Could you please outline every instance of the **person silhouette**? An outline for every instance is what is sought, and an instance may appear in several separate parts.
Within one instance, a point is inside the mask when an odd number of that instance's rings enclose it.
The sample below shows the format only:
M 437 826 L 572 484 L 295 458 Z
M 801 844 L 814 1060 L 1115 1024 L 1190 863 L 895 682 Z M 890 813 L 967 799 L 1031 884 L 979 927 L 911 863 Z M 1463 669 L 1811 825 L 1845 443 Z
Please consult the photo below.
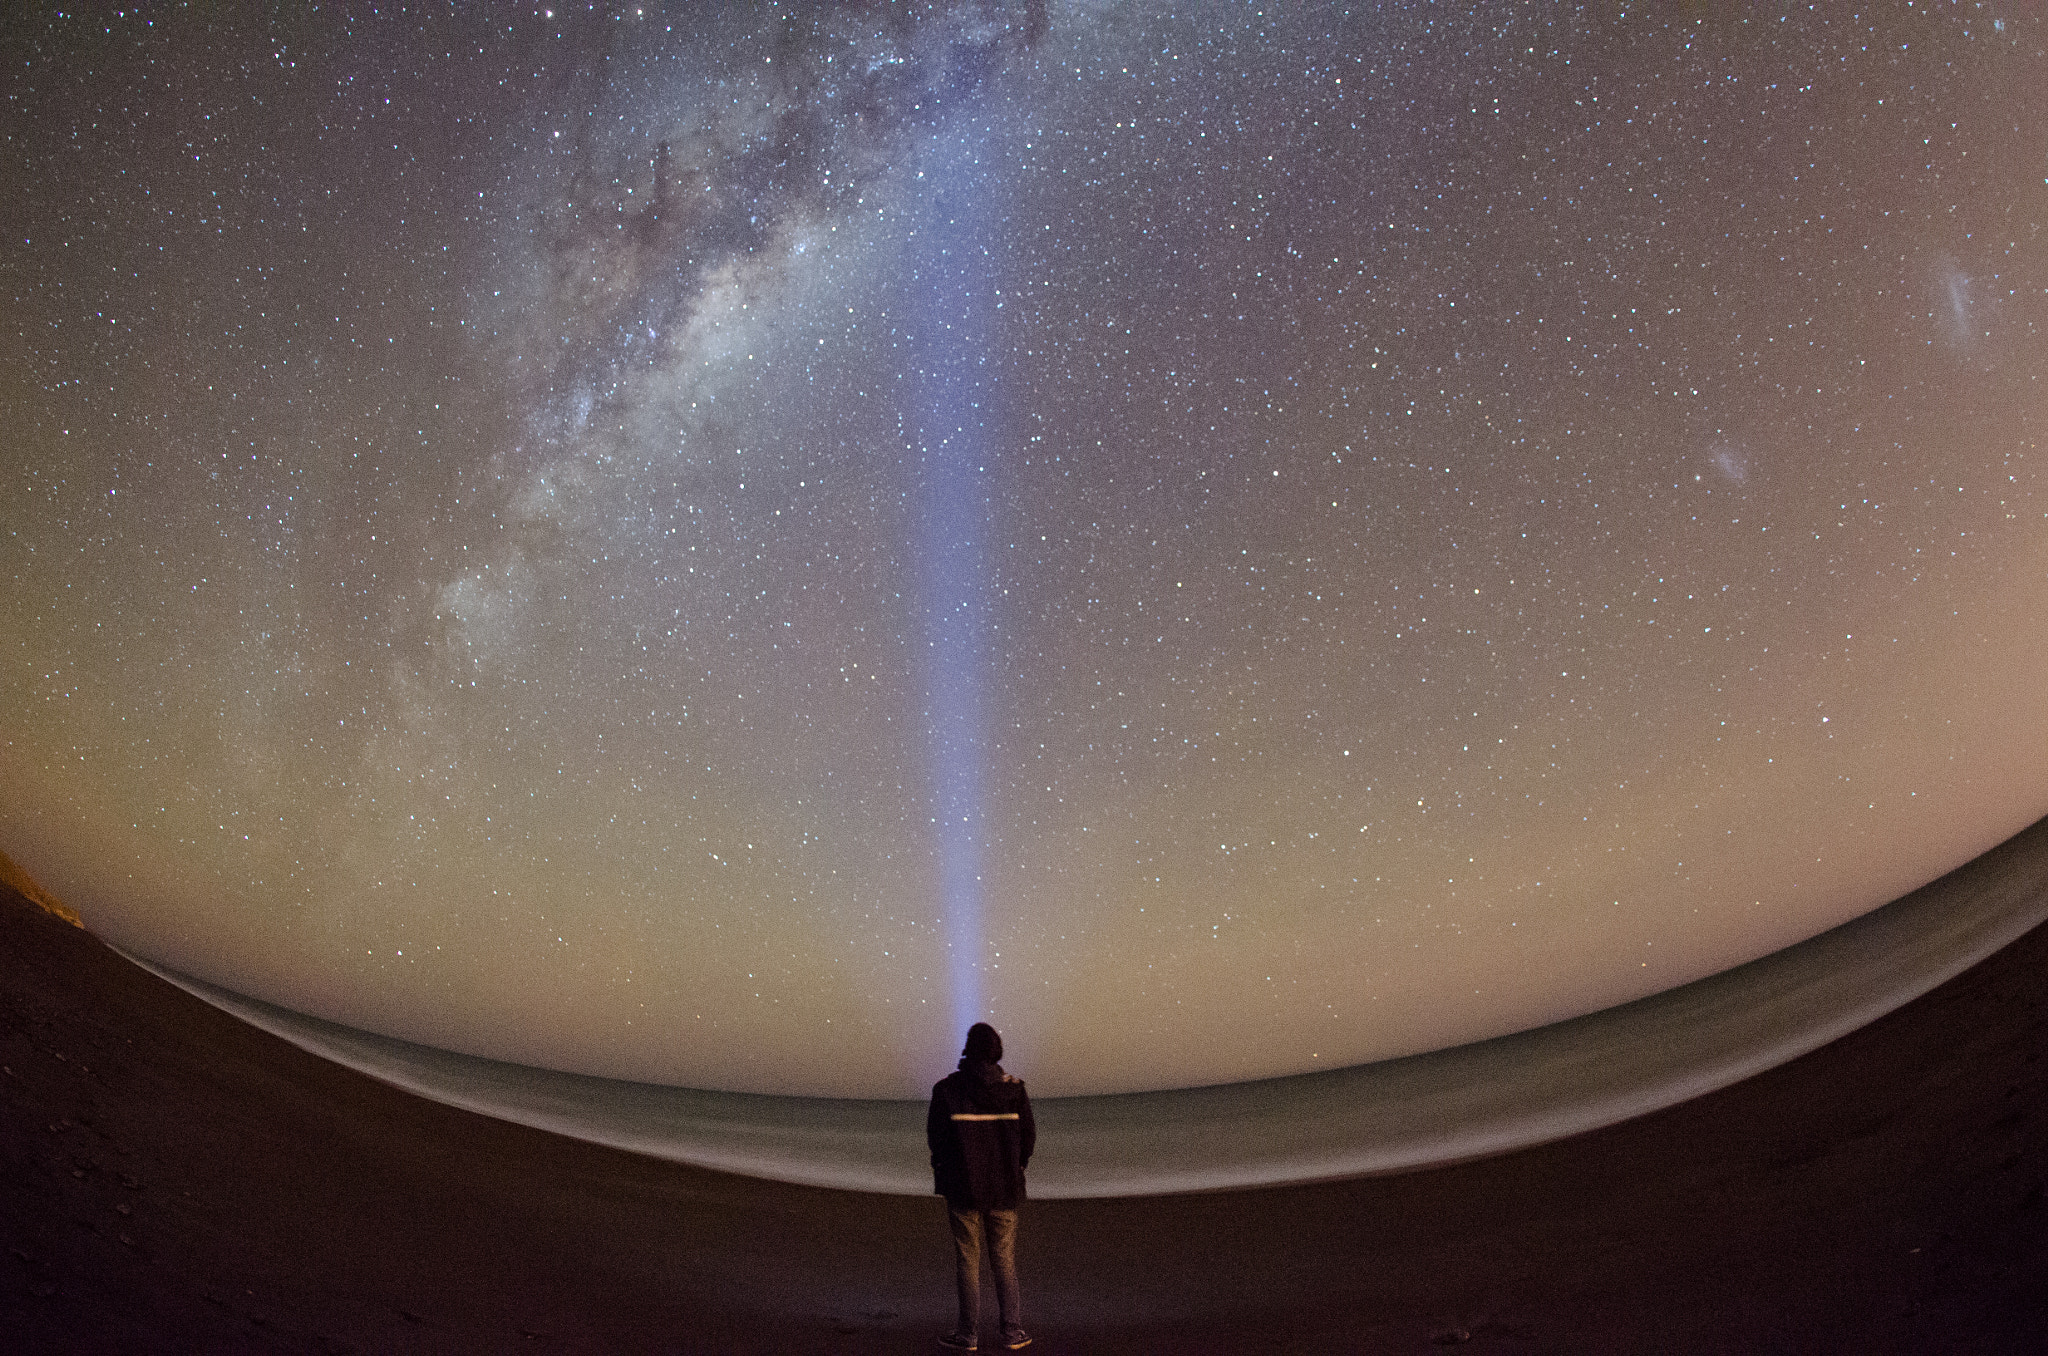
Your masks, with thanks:
M 934 1193 L 945 1197 L 955 1253 L 958 1316 L 955 1329 L 939 1339 L 942 1348 L 969 1351 L 978 1349 L 981 1258 L 985 1243 L 998 1299 L 1000 1325 L 998 1341 L 1007 1350 L 1020 1350 L 1032 1342 L 1021 1324 L 1015 1245 L 1018 1208 L 1026 1196 L 1025 1168 L 1035 1148 L 1035 1127 L 1025 1083 L 1002 1070 L 1003 1040 L 992 1026 L 978 1022 L 970 1026 L 957 1070 L 934 1086 L 926 1123 L 934 1177 Z

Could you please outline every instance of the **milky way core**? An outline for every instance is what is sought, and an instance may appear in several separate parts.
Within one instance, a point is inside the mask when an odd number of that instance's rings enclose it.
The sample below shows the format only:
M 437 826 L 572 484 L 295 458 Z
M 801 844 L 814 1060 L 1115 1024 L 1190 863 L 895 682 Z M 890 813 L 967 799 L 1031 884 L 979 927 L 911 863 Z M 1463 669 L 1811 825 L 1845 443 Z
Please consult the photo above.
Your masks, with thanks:
M 1040 1094 L 1172 1088 L 1350 1065 L 1521 1030 L 1666 989 L 1806 939 L 1936 876 L 2048 812 L 2048 507 L 2036 458 L 2048 412 L 2048 15 L 2015 3 L 1189 6 L 970 3 L 459 9 L 433 17 L 243 9 L 21 12 L 7 22 L 7 293 L 0 661 L 0 845 L 120 946 L 231 988 L 350 1025 L 504 1060 L 695 1088 L 911 1097 L 950 1067 L 964 1020 L 989 1017 Z

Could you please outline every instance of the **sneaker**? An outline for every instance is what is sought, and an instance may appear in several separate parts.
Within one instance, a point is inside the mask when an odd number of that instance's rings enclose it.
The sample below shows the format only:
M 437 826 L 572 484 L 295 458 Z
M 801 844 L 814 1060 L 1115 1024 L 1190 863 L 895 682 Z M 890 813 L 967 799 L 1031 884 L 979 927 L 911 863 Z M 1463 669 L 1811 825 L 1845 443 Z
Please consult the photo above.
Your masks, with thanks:
M 938 1339 L 938 1344 L 941 1348 L 952 1351 L 978 1351 L 978 1339 L 974 1334 L 947 1333 Z
M 1032 1344 L 1032 1338 L 1021 1329 L 1012 1334 L 1007 1334 L 1000 1337 L 1001 1344 L 1008 1350 L 1020 1350 Z

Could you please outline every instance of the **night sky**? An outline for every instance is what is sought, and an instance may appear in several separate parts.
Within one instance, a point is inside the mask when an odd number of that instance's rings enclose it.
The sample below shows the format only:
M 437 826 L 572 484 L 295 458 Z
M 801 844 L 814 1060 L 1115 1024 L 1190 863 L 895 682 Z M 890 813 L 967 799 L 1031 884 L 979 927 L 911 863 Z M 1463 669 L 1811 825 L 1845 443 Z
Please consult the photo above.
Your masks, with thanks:
M 2048 813 L 2048 507 L 2037 448 L 2048 422 L 2048 15 L 2029 3 L 1197 5 L 1185 12 L 990 0 L 960 4 L 718 7 L 18 10 L 5 26 L 4 529 L 0 542 L 0 845 L 118 945 L 314 1015 L 498 1058 L 691 1087 L 912 1096 L 949 1068 L 965 1022 L 989 1016 L 1041 1095 L 1192 1085 L 1340 1066 L 1488 1037 L 1629 1000 L 1767 953 L 1886 902 Z

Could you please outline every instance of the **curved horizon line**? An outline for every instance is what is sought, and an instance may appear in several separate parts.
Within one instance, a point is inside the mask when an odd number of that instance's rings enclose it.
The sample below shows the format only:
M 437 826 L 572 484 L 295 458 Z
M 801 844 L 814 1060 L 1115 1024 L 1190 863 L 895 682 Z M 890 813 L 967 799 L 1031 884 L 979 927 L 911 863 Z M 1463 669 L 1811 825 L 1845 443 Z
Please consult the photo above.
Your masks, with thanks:
M 1174 1090 L 1041 1099 L 1035 1106 L 1043 1149 L 1032 1166 L 1032 1194 L 1045 1199 L 1133 1196 L 1241 1189 L 1429 1169 L 1534 1146 L 1670 1107 L 1796 1059 L 1903 1006 L 2048 921 L 2048 817 L 1943 876 L 1858 918 L 1762 958 L 1664 992 L 1562 1022 L 1443 1050 L 1333 1070 Z M 109 945 L 118 955 L 203 1000 L 306 1051 L 427 1099 L 560 1134 L 707 1169 L 812 1186 L 888 1194 L 928 1194 L 921 1100 L 819 1098 L 698 1090 L 541 1069 L 420 1045 L 326 1021 L 221 988 Z

